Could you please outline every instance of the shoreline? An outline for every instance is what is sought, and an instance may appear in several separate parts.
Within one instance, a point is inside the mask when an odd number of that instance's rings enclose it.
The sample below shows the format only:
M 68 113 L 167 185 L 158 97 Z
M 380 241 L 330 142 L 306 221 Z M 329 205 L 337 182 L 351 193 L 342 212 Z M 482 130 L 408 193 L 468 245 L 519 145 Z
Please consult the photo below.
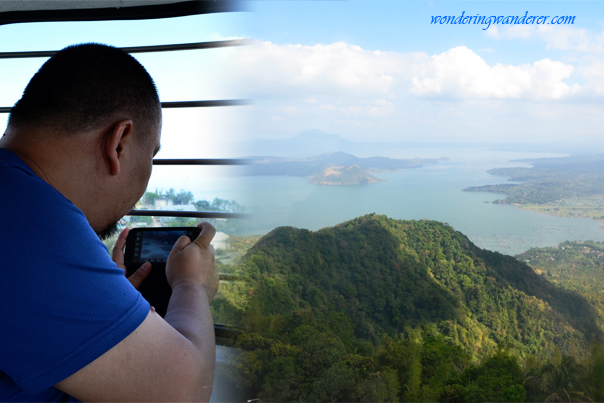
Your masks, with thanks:
M 573 206 L 562 205 L 559 203 L 550 203 L 545 204 L 531 204 L 509 203 L 501 203 L 504 204 L 510 204 L 524 210 L 532 211 L 536 213 L 557 217 L 578 218 L 589 219 L 604 224 L 604 203 L 594 208 L 592 203 L 584 204 L 576 204 Z M 572 202 L 593 201 L 589 199 L 574 199 Z M 584 211 L 587 210 L 596 210 L 591 212 L 592 214 Z M 561 202 L 566 202 L 566 200 L 562 200 Z

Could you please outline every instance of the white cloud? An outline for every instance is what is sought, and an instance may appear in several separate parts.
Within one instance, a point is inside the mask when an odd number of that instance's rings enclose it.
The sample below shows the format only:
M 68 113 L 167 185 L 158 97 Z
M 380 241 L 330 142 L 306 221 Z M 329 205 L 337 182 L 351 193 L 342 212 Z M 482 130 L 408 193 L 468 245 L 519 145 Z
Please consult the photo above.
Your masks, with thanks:
M 465 46 L 461 46 L 431 57 L 429 61 L 419 66 L 419 73 L 411 79 L 411 93 L 420 96 L 429 96 L 444 97 L 450 99 L 501 99 L 556 100 L 572 94 L 578 91 L 578 86 L 570 87 L 562 81 L 569 78 L 575 67 L 563 63 L 546 59 L 530 64 L 516 66 L 497 64 L 491 67 L 479 56 Z
M 570 86 L 563 82 L 576 70 L 571 65 L 547 59 L 524 65 L 489 65 L 478 55 L 463 45 L 437 55 L 431 56 L 421 52 L 410 53 L 371 51 L 341 42 L 328 45 L 303 46 L 299 45 L 278 45 L 268 42 L 256 42 L 242 52 L 238 65 L 245 74 L 241 81 L 254 98 L 295 98 L 307 103 L 311 100 L 315 103 L 321 99 L 323 104 L 333 104 L 333 100 L 326 101 L 323 97 L 342 99 L 349 106 L 366 108 L 367 103 L 403 96 L 410 96 L 449 99 L 519 99 L 533 101 L 559 100 L 577 93 L 579 89 L 577 85 Z M 373 112 L 377 116 L 384 112 L 384 107 L 376 104 L 372 108 L 382 108 Z
M 604 32 L 598 33 L 594 33 L 584 28 L 576 28 L 571 26 L 547 25 L 536 26 L 530 25 L 518 25 L 502 28 L 501 30 L 488 28 L 487 35 L 499 39 L 515 39 L 519 38 L 523 39 L 536 38 L 543 40 L 545 42 L 548 49 L 554 49 L 574 51 L 582 53 L 599 53 L 604 52 Z
M 582 61 L 565 62 L 543 59 L 520 65 L 489 64 L 473 50 L 462 46 L 432 56 L 424 52 L 405 53 L 372 51 L 344 43 L 311 46 L 283 45 L 256 41 L 253 46 L 242 49 L 242 57 L 232 65 L 246 74 L 233 81 L 233 86 L 248 91 L 255 101 L 246 117 L 248 134 L 260 137 L 292 137 L 307 129 L 318 128 L 358 139 L 379 139 L 393 141 L 430 141 L 545 142 L 556 141 L 574 144 L 579 140 L 597 142 L 604 122 L 601 105 L 604 100 L 604 58 L 594 54 Z M 498 32 L 498 35 L 526 35 L 526 31 Z
M 582 75 L 587 79 L 587 84 L 585 84 L 585 91 L 592 94 L 596 96 L 604 96 L 604 61 L 598 61 L 586 66 L 584 66 L 578 69 L 578 72 Z
M 328 45 L 303 46 L 299 45 L 278 45 L 268 42 L 256 42 L 251 46 L 247 47 L 242 53 L 238 64 L 246 74 L 243 83 L 249 82 L 252 86 L 252 96 L 261 97 L 277 94 L 281 96 L 312 98 L 322 95 L 341 96 L 364 96 L 368 94 L 385 94 L 389 92 L 408 56 L 394 52 L 369 51 L 356 46 L 340 42 Z
M 511 39 L 520 38 L 525 39 L 536 38 L 544 41 L 548 49 L 556 49 L 566 51 L 570 54 L 579 53 L 580 57 L 567 58 L 578 64 L 575 73 L 584 78 L 585 83 L 579 88 L 576 84 L 569 90 L 559 83 L 554 85 L 552 94 L 562 95 L 567 94 L 576 95 L 584 100 L 592 101 L 604 96 L 604 62 L 601 57 L 604 52 L 604 31 L 598 33 L 582 28 L 576 28 L 571 26 L 542 25 L 538 26 L 514 26 L 500 30 L 494 30 L 490 35 L 500 39 Z M 562 69 L 558 69 L 558 74 L 563 74 Z M 551 78 L 556 74 L 552 73 Z

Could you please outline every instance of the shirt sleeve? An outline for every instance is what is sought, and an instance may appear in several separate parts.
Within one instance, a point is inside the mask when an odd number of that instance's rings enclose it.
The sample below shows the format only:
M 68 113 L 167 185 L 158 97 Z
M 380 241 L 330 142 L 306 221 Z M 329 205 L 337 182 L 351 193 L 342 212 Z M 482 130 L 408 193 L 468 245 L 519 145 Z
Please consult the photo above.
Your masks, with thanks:
M 149 305 L 125 277 L 123 271 L 112 262 L 105 248 L 89 225 L 83 213 L 44 181 L 27 178 L 29 186 L 25 194 L 20 186 L 3 185 L 4 196 L 0 195 L 0 221 L 4 227 L 0 231 L 0 317 L 2 321 L 0 335 L 0 370 L 9 375 L 18 386 L 28 393 L 34 394 L 51 387 L 96 359 L 121 341 L 139 326 L 149 313 Z

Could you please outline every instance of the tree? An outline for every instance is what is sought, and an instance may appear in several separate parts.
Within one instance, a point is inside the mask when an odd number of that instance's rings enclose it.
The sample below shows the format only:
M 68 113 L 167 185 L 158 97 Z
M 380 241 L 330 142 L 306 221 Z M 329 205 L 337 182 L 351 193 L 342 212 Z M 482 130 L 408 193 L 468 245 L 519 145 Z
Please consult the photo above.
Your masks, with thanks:
M 585 386 L 583 380 L 585 373 L 585 368 L 578 363 L 574 357 L 570 356 L 563 356 L 558 363 L 552 362 L 547 363 L 541 370 L 540 378 L 543 391 L 549 395 L 544 402 L 591 402 L 594 401 L 585 394 Z
M 174 195 L 173 199 L 172 199 L 174 204 L 183 205 L 189 204 L 193 202 L 194 198 L 193 192 L 181 190 L 178 194 Z
M 523 402 L 526 397 L 526 391 L 522 385 L 522 375 L 517 357 L 504 350 L 487 359 L 480 367 L 472 366 L 468 367 L 455 381 L 451 381 L 440 397 L 440 402 L 454 402 L 477 403 L 487 401 L 496 402 L 500 401 L 513 402 Z

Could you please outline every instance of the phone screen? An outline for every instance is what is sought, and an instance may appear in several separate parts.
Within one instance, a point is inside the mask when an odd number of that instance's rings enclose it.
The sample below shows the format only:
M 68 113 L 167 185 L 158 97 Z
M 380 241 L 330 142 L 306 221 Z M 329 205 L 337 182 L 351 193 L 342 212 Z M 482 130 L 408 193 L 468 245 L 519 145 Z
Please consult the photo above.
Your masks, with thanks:
M 151 263 L 165 263 L 169 254 L 178 238 L 184 235 L 189 235 L 187 230 L 167 230 L 165 231 L 136 231 L 133 247 L 133 263 L 141 263 L 147 261 Z

